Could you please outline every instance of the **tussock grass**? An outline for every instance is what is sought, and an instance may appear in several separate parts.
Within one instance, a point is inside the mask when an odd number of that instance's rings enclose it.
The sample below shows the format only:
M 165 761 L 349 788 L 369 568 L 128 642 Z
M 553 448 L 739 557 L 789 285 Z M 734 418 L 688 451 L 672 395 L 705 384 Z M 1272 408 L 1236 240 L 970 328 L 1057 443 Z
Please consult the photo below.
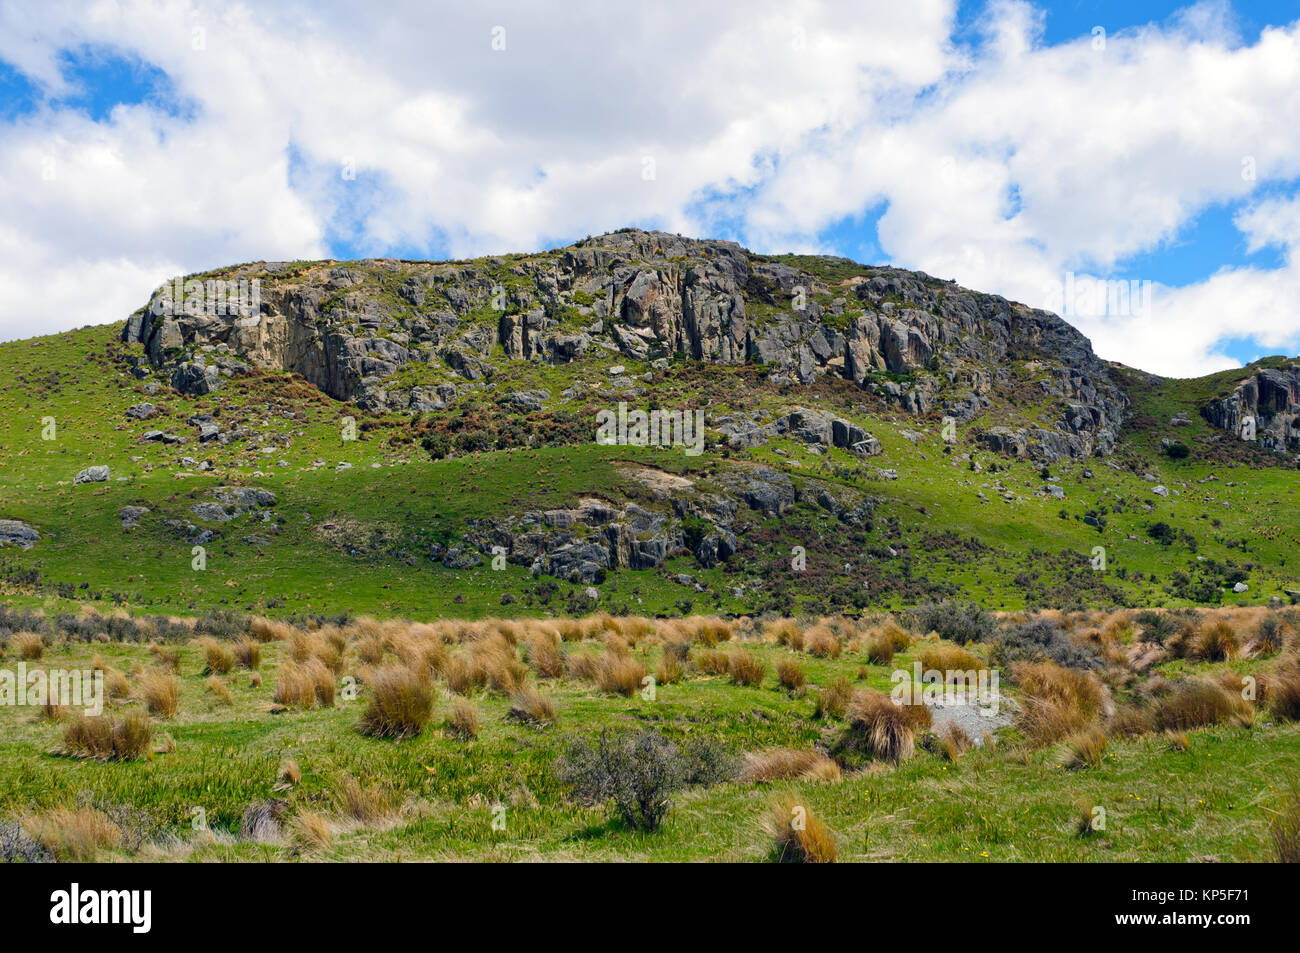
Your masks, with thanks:
M 468 739 L 476 737 L 478 733 L 478 718 L 477 711 L 472 703 L 467 699 L 458 697 L 452 701 L 451 708 L 447 721 L 447 729 L 454 735 L 463 739 Z
M 372 826 L 384 822 L 396 812 L 395 796 L 388 788 L 378 785 L 364 785 L 354 777 L 346 776 L 336 785 L 334 791 L 334 802 L 339 812 L 365 826 Z
M 232 671 L 235 665 L 235 654 L 230 646 L 210 637 L 203 637 L 195 641 L 196 646 L 203 652 L 205 661 L 204 673 L 224 675 Z
M 948 723 L 937 735 L 936 740 L 940 752 L 949 762 L 955 762 L 966 752 L 974 746 L 974 742 L 969 735 L 956 721 Z
M 138 684 L 140 695 L 150 713 L 166 719 L 172 719 L 178 714 L 181 686 L 178 678 L 173 673 L 157 669 L 151 669 L 142 673 L 138 680 Z
M 117 721 L 105 715 L 93 716 L 79 715 L 65 728 L 60 753 L 73 757 L 110 761 L 136 760 L 150 756 L 150 746 L 153 736 L 153 729 L 148 717 L 138 712 L 129 712 Z
M 841 777 L 840 765 L 820 751 L 780 747 L 746 753 L 740 775 L 741 782 L 752 783 L 786 780 L 808 780 L 839 781 Z
M 640 688 L 647 673 L 645 666 L 629 656 L 609 652 L 600 660 L 595 669 L 595 681 L 602 692 L 630 697 Z
M 854 693 L 845 716 L 847 723 L 832 748 L 832 755 L 842 762 L 855 756 L 871 758 L 896 763 L 910 758 L 915 753 L 915 732 L 929 727 L 932 715 L 925 705 L 898 705 L 886 694 L 869 690 L 861 690 Z
M 45 650 L 44 642 L 39 634 L 30 632 L 19 632 L 10 638 L 10 646 L 23 661 L 38 661 L 43 657 Z
M 794 659 L 782 659 L 777 662 L 776 668 L 778 684 L 783 689 L 790 692 L 798 692 L 805 688 L 807 681 L 807 677 L 802 666 Z
M 1153 712 L 1154 728 L 1165 731 L 1182 731 L 1220 724 L 1230 724 L 1247 727 L 1253 724 L 1253 706 L 1238 694 L 1231 693 L 1218 684 L 1204 679 L 1194 679 L 1180 685 L 1156 703 Z
M 843 650 L 839 639 L 829 626 L 823 625 L 816 625 L 804 632 L 803 643 L 804 651 L 816 657 L 829 658 L 838 658 Z
M 181 667 L 181 655 L 179 650 L 152 643 L 149 647 L 149 652 L 153 658 L 155 666 L 161 669 L 168 670 L 179 674 Z
M 1090 728 L 1098 721 L 1102 713 L 1104 694 L 1103 686 L 1092 674 L 1065 668 L 1052 662 L 1031 663 L 1021 662 L 1012 667 L 1012 675 L 1022 692 L 1020 713 L 1017 719 L 1017 726 L 1031 743 L 1040 746 L 1054 743 Z
M 261 643 L 251 639 L 241 639 L 233 645 L 233 653 L 236 661 L 239 666 L 249 670 L 257 670 L 261 664 Z
M 83 806 L 75 808 L 58 807 L 25 815 L 21 819 L 21 826 L 58 860 L 68 862 L 89 862 L 95 860 L 101 849 L 119 847 L 123 840 L 123 831 L 108 815 L 94 807 Z
M 558 720 L 553 702 L 544 696 L 533 686 L 524 686 L 513 696 L 511 706 L 506 714 L 509 719 L 537 727 L 553 726 Z
M 1101 766 L 1107 746 L 1107 736 L 1098 726 L 1071 736 L 1064 742 L 1061 758 L 1061 765 L 1070 771 L 1088 767 L 1096 768 Z
M 1270 836 L 1272 843 L 1274 861 L 1286 863 L 1300 863 L 1300 787 L 1293 783 L 1290 789 L 1283 796 L 1270 824 Z
M 230 706 L 234 704 L 233 698 L 229 689 L 223 681 L 217 676 L 213 675 L 208 678 L 206 682 L 206 689 L 223 705 Z
M 525 638 L 526 660 L 540 678 L 561 678 L 565 673 L 565 664 L 564 659 L 558 647 L 558 636 L 550 631 L 530 631 Z
M 766 827 L 773 840 L 772 859 L 784 863 L 832 863 L 837 859 L 838 851 L 834 835 L 821 819 L 806 806 L 791 797 L 772 804 L 767 818 Z
M 728 660 L 728 673 L 733 683 L 737 685 L 753 687 L 760 686 L 767 672 L 767 667 L 766 663 L 744 650 L 739 649 L 732 652 Z
M 1218 619 L 1202 626 L 1196 637 L 1195 650 L 1199 657 L 1208 661 L 1221 661 L 1234 658 L 1240 653 L 1240 643 L 1236 632 L 1226 620 Z
M 795 651 L 803 651 L 805 643 L 803 630 L 794 619 L 775 619 L 765 622 L 762 629 L 762 636 L 764 640 L 788 647 Z
M 290 828 L 293 841 L 302 849 L 311 850 L 324 850 L 330 846 L 334 833 L 333 826 L 326 816 L 317 812 L 301 809 L 290 821 Z
M 405 666 L 394 665 L 375 670 L 368 679 L 369 696 L 366 709 L 358 725 L 360 732 L 374 737 L 404 739 L 418 736 L 432 718 L 435 695 L 433 685 Z
M 846 678 L 840 677 L 833 680 L 818 692 L 816 698 L 814 715 L 818 718 L 843 718 L 847 711 L 853 692 L 852 686 Z
M 970 651 L 959 646 L 940 643 L 928 645 L 921 649 L 917 656 L 924 670 L 946 672 L 965 671 L 980 671 L 989 667 Z

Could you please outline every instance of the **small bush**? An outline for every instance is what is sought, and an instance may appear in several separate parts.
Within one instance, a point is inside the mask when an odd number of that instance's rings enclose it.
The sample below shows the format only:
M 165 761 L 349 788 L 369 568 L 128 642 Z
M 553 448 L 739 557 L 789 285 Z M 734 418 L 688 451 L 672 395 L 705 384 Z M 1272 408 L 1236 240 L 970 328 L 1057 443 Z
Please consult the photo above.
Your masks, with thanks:
M 38 661 L 44 656 L 45 644 L 40 635 L 32 632 L 19 632 L 10 639 L 10 647 L 17 653 L 20 659 L 27 661 Z
M 962 603 L 950 600 L 924 604 L 910 611 L 906 616 L 914 630 L 921 633 L 936 632 L 943 638 L 961 645 L 974 641 L 978 642 L 991 640 L 997 630 L 996 620 L 985 608 L 973 603 Z
M 618 814 L 626 824 L 638 830 L 657 831 L 670 807 L 672 793 L 689 782 L 689 764 L 678 747 L 658 732 L 647 729 L 633 735 L 614 734 L 606 728 L 597 741 L 573 740 L 559 760 L 556 769 L 559 781 L 569 787 L 575 800 L 585 804 L 612 802 Z
M 1048 662 L 1069 669 L 1090 669 L 1098 665 L 1096 648 L 1075 644 L 1055 620 L 1040 615 L 1019 624 L 1007 627 L 996 637 L 990 650 L 990 659 L 994 664 L 1010 667 L 1019 662 Z
M 837 847 L 834 835 L 824 823 L 808 808 L 791 799 L 787 799 L 772 805 L 767 821 L 768 832 L 773 838 L 772 856 L 775 861 L 785 863 L 834 863 L 837 857 Z

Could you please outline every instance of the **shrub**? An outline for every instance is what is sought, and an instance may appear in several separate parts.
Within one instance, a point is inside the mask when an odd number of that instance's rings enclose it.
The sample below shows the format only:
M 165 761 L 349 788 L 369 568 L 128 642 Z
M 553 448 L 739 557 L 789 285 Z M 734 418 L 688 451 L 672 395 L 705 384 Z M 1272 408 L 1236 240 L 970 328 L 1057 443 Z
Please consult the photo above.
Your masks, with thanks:
M 1099 767 L 1102 763 L 1107 745 L 1106 735 L 1098 728 L 1093 729 L 1073 735 L 1065 741 L 1062 757 L 1062 765 L 1069 770 L 1075 770 L 1086 767 Z
M 569 787 L 574 798 L 584 804 L 611 803 L 624 822 L 635 829 L 650 831 L 657 830 L 670 807 L 672 793 L 689 782 L 689 764 L 678 747 L 658 732 L 647 729 L 633 735 L 615 734 L 605 729 L 597 741 L 573 740 L 557 763 L 556 770 L 559 781 Z
M 782 659 L 777 662 L 776 668 L 778 683 L 782 689 L 792 692 L 796 692 L 804 688 L 807 680 L 806 675 L 801 665 L 795 659 Z
M 990 659 L 997 665 L 1010 667 L 1019 662 L 1048 662 L 1070 669 L 1087 669 L 1097 667 L 1097 651 L 1092 646 L 1081 646 L 1072 641 L 1056 621 L 1043 616 L 1036 616 L 1019 624 L 1007 627 L 996 637 L 990 650 Z
M 974 641 L 989 641 L 998 630 L 994 617 L 984 608 L 974 603 L 962 603 L 951 600 L 922 604 L 905 615 L 914 630 L 923 633 L 936 632 L 943 638 L 961 645 Z
M 819 751 L 780 747 L 745 754 L 740 780 L 751 783 L 786 780 L 819 780 L 838 781 L 841 777 L 840 765 Z
M 911 757 L 915 750 L 915 731 L 929 726 L 931 715 L 928 707 L 921 705 L 898 705 L 886 694 L 869 690 L 854 692 L 846 713 L 846 725 L 832 747 L 832 755 L 842 762 L 855 757 L 873 758 L 897 763 Z
M 743 650 L 738 650 L 730 654 L 728 669 L 731 680 L 734 684 L 753 687 L 760 686 L 767 672 L 767 664 L 756 658 L 748 652 Z
M 1142 630 L 1143 639 L 1161 644 L 1177 630 L 1177 624 L 1175 618 L 1168 613 L 1151 610 L 1144 610 L 1136 615 L 1135 620 Z
M 369 696 L 367 706 L 358 726 L 362 733 L 375 737 L 405 739 L 419 735 L 432 717 L 434 698 L 434 687 L 409 668 L 395 665 L 375 670 L 368 680 Z
M 815 717 L 820 718 L 832 717 L 837 718 L 843 718 L 846 712 L 853 693 L 853 689 L 847 679 L 840 676 L 818 692 L 815 704 Z
M 149 712 L 163 718 L 170 719 L 176 717 L 179 707 L 180 684 L 176 676 L 166 671 L 156 669 L 147 671 L 141 675 L 138 681 L 141 695 Z
M 1053 662 L 1032 663 L 1020 662 L 1013 667 L 1012 676 L 1022 690 L 1021 711 L 1017 720 L 1018 727 L 1032 743 L 1039 745 L 1050 744 L 1090 728 L 1100 715 L 1103 701 L 1103 687 L 1092 674 L 1063 667 Z
M 791 798 L 772 805 L 767 821 L 768 832 L 773 838 L 772 858 L 777 862 L 790 863 L 834 863 L 837 856 L 837 847 L 834 835 L 811 810 Z
M 148 756 L 153 733 L 148 717 L 138 712 L 127 713 L 119 722 L 105 716 L 79 716 L 64 729 L 62 753 L 75 757 L 112 761 L 134 760 Z
M 513 697 L 511 706 L 507 714 L 509 719 L 540 727 L 556 724 L 557 718 L 553 702 L 531 686 L 526 686 L 518 691 Z

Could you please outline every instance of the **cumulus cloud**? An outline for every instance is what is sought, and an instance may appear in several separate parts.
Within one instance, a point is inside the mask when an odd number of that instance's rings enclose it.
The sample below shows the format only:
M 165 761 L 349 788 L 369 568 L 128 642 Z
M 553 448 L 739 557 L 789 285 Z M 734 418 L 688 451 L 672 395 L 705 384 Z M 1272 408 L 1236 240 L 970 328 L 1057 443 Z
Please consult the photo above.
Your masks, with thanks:
M 340 247 L 364 254 L 466 255 L 543 247 L 631 223 L 696 234 L 726 233 L 761 251 L 833 250 L 823 234 L 835 223 L 879 207 L 878 245 L 889 260 L 1042 307 L 1068 271 L 1105 280 L 1132 256 L 1166 247 L 1207 206 L 1240 203 L 1235 221 L 1248 248 L 1282 247 L 1284 267 L 1225 269 L 1185 288 L 1153 287 L 1149 312 L 1069 314 L 1105 356 L 1163 373 L 1195 374 L 1233 364 L 1221 351 L 1224 339 L 1252 337 L 1261 347 L 1296 350 L 1300 331 L 1285 305 L 1300 288 L 1300 212 L 1285 186 L 1300 175 L 1300 27 L 1284 24 L 1243 45 L 1223 3 L 1193 6 L 1167 23 L 1045 46 L 1042 10 L 1021 0 L 994 0 L 983 11 L 974 43 L 956 43 L 953 0 L 822 2 L 815 0 L 622 5 L 580 0 L 563 6 L 396 3 L 381 16 L 352 3 L 291 3 L 137 2 L 0 7 L 0 58 L 36 84 L 38 103 L 0 127 L 0 339 L 122 318 L 171 274 L 255 259 L 323 257 Z M 89 48 L 132 58 L 164 72 L 185 109 L 145 99 L 96 119 L 67 105 L 66 52 Z

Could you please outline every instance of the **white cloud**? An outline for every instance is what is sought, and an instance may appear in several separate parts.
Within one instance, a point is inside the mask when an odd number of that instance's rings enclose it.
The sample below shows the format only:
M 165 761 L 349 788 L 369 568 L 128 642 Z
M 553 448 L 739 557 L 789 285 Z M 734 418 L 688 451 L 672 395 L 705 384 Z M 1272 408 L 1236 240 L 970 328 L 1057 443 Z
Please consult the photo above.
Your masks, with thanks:
M 0 247 L 16 250 L 0 261 L 0 339 L 121 318 L 172 272 L 256 259 L 326 255 L 334 222 L 366 253 L 444 246 L 453 255 L 534 248 L 639 221 L 700 235 L 728 228 L 758 250 L 815 249 L 826 226 L 885 202 L 878 243 L 890 260 L 1038 305 L 1066 270 L 1102 275 L 1170 240 L 1208 204 L 1247 200 L 1254 191 L 1300 176 L 1300 38 L 1294 24 L 1241 46 L 1225 4 L 1199 4 L 1162 28 L 1148 27 L 1044 48 L 1042 11 L 1018 0 L 997 0 L 984 11 L 975 48 L 953 45 L 953 0 L 830 2 L 810 0 L 620 5 L 588 0 L 545 6 L 521 1 L 493 6 L 409 2 L 380 17 L 351 4 L 288 2 L 276 6 L 144 1 L 0 9 L 0 57 L 61 94 L 57 53 L 89 43 L 125 51 L 164 70 L 195 115 L 176 117 L 147 104 L 117 108 L 106 122 L 46 108 L 0 126 Z M 1216 350 L 1223 337 L 1253 335 L 1263 346 L 1296 349 L 1300 328 L 1285 308 L 1300 285 L 1300 266 L 1291 255 L 1282 270 L 1229 270 L 1184 289 L 1157 287 L 1150 316 L 1075 319 L 1104 355 L 1164 373 L 1198 373 L 1232 363 Z M 1236 217 L 1246 245 L 1296 247 L 1300 221 L 1293 198 L 1262 199 Z M 79 281 L 93 281 L 100 294 L 76 294 Z M 1241 176 L 1247 156 L 1258 170 L 1255 182 Z M 358 171 L 355 181 L 340 177 L 345 161 Z M 52 157 L 55 179 L 40 178 Z

